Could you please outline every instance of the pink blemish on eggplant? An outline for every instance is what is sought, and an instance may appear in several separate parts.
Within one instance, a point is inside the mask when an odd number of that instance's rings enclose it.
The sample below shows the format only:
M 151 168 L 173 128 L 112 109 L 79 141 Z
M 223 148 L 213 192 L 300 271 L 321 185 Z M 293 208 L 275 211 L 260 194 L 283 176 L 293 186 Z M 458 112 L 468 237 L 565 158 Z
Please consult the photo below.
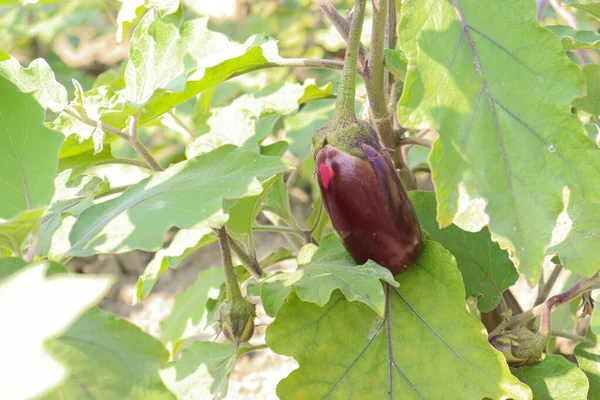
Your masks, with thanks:
M 319 166 L 319 176 L 324 189 L 328 189 L 329 184 L 331 179 L 335 176 L 335 174 L 334 170 L 330 166 L 325 163 L 321 163 Z

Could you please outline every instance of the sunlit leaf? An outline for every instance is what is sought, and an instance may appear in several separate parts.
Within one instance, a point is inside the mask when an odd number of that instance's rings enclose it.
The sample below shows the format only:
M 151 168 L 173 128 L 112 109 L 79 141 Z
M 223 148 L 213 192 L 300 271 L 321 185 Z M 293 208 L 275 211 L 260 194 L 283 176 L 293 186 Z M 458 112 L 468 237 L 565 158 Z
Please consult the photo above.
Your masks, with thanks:
M 464 228 L 468 215 L 459 221 L 457 217 L 471 207 L 485 209 L 493 239 L 509 252 L 516 265 L 532 281 L 537 280 L 545 257 L 558 252 L 565 267 L 585 276 L 593 275 L 600 263 L 600 235 L 594 231 L 599 222 L 590 216 L 600 215 L 600 181 L 594 178 L 600 173 L 600 157 L 593 143 L 586 138 L 582 124 L 570 108 L 572 99 L 585 93 L 580 70 L 566 56 L 557 37 L 538 25 L 534 1 L 522 0 L 510 2 L 489 0 L 483 8 L 477 0 L 429 0 L 423 3 L 407 2 L 402 9 L 403 18 L 399 28 L 399 42 L 409 61 L 404 91 L 397 111 L 402 126 L 412 128 L 429 128 L 440 133 L 429 157 L 438 202 L 437 219 L 442 227 L 453 222 Z M 481 224 L 468 230 L 481 230 Z
M 475 297 L 478 301 L 478 308 L 483 312 L 492 311 L 499 303 L 503 291 L 514 284 L 518 278 L 518 274 L 509 258 L 507 253 L 499 248 L 498 244 L 491 241 L 489 232 L 486 227 L 477 233 L 465 232 L 453 224 L 441 230 L 435 218 L 436 212 L 435 194 L 431 192 L 410 191 L 409 196 L 417 214 L 421 228 L 428 232 L 431 238 L 441 244 L 455 256 L 458 267 L 462 274 L 467 296 Z
M 254 153 L 237 150 L 232 146 L 225 146 L 196 158 L 178 163 L 130 187 L 118 197 L 88 208 L 80 214 L 69 235 L 71 247 L 68 255 L 87 255 L 99 252 L 122 252 L 134 249 L 156 250 L 162 245 L 163 233 L 174 225 L 184 229 L 190 228 L 223 213 L 222 204 L 223 197 L 237 198 L 258 193 L 263 189 L 256 177 L 268 176 L 285 170 L 287 166 L 280 158 L 260 156 Z
M 0 218 L 9 218 L 23 211 L 46 205 L 50 202 L 54 189 L 54 178 L 57 172 L 58 158 L 58 151 L 63 139 L 62 135 L 43 127 L 44 111 L 31 94 L 23 93 L 15 86 L 5 79 L 0 77 L 0 143 L 0 169 L 1 173 L 0 184 Z
M 0 282 L 0 319 L 2 326 L 0 333 L 0 351 L 2 355 L 2 384 L 0 388 L 0 397 L 8 399 L 22 399 L 40 395 L 62 381 L 67 373 L 62 365 L 46 351 L 43 344 L 46 340 L 62 333 L 85 311 L 100 300 L 111 284 L 111 279 L 95 277 L 73 277 L 62 275 L 46 278 L 47 263 L 36 263 L 9 276 Z M 31 293 L 44 301 L 32 301 Z M 0 267 L 6 262 L 1 258 Z
M 511 370 L 513 374 L 530 387 L 533 393 L 535 400 L 584 400 L 588 399 L 588 393 L 589 385 L 585 374 L 578 368 L 561 355 L 546 355 L 543 361 L 539 364 Z
M 450 399 L 532 399 L 530 390 L 511 375 L 503 356 L 489 345 L 484 327 L 466 310 L 461 275 L 451 255 L 435 242 L 425 240 L 422 257 L 416 265 L 397 277 L 400 287 L 390 289 L 391 303 L 385 321 L 362 302 L 347 302 L 338 292 L 334 293 L 329 302 L 322 307 L 302 301 L 293 293 L 279 311 L 275 320 L 267 329 L 266 342 L 277 353 L 294 357 L 301 366 L 278 384 L 277 395 L 282 399 L 311 398 L 369 398 L 432 399 L 443 397 Z

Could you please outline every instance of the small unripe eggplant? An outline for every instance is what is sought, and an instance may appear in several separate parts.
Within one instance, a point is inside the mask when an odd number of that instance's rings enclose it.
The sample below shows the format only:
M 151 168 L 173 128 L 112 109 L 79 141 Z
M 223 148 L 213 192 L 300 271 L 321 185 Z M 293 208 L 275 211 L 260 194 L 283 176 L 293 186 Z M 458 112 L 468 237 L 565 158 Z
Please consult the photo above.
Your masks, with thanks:
M 255 305 L 245 299 L 227 300 L 222 303 L 219 309 L 220 325 L 222 331 L 226 338 L 233 342 L 238 346 L 242 343 L 248 342 L 253 335 L 255 330 L 254 319 L 256 315 L 255 310 Z
M 400 181 L 393 163 L 386 150 L 381 148 L 378 141 L 369 141 L 378 148 L 366 143 L 352 143 L 352 154 L 325 142 L 315 156 L 318 181 L 325 206 L 334 228 L 337 232 L 345 248 L 358 263 L 363 263 L 370 259 L 387 268 L 395 275 L 407 269 L 419 259 L 421 248 L 421 231 L 412 205 Z

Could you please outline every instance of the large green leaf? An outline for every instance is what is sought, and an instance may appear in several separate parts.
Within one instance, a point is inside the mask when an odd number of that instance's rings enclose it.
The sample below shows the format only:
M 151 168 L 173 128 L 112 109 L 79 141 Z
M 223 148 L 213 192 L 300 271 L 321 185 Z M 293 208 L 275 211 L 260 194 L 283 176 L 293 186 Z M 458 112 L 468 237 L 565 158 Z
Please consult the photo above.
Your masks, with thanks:
M 212 229 L 204 224 L 200 224 L 189 229 L 184 229 L 180 230 L 176 233 L 168 247 L 158 250 L 155 254 L 153 258 L 148 264 L 143 274 L 139 277 L 137 285 L 137 297 L 140 301 L 148 295 L 162 274 L 169 268 L 176 268 L 183 259 L 192 252 L 216 241 L 216 237 Z
M 234 343 L 220 343 L 197 341 L 183 350 L 181 359 L 170 363 L 161 372 L 161 377 L 166 386 L 178 395 L 178 399 L 220 399 L 226 396 L 228 387 L 228 378 L 237 361 L 236 349 Z
M 63 110 L 66 106 L 68 102 L 67 93 L 65 87 L 56 81 L 54 72 L 45 60 L 41 59 L 37 59 L 31 62 L 28 68 L 22 67 L 18 60 L 4 52 L 0 51 L 0 75 L 15 84 L 22 92 L 31 93 L 43 108 L 48 108 L 57 113 Z
M 456 259 L 458 267 L 462 274 L 467 296 L 475 297 L 478 301 L 477 305 L 480 311 L 488 312 L 494 309 L 499 303 L 503 291 L 514 284 L 518 278 L 518 273 L 515 269 L 506 252 L 500 249 L 497 243 L 492 242 L 487 227 L 476 233 L 463 231 L 455 225 L 440 229 L 435 217 L 436 211 L 435 193 L 430 192 L 410 191 L 409 196 L 417 214 L 421 228 L 427 231 L 432 239 L 437 241 L 453 254 Z
M 547 355 L 541 363 L 531 366 L 511 370 L 515 376 L 530 387 L 533 393 L 535 400 L 584 400 L 588 399 L 588 393 L 589 385 L 585 374 L 578 368 L 562 356 L 558 355 Z
M 58 160 L 58 150 L 63 140 L 60 134 L 43 127 L 44 111 L 31 94 L 23 93 L 14 85 L 0 76 L 0 145 L 0 169 L 1 173 L 0 184 L 0 218 L 10 218 L 22 211 L 46 205 L 50 202 L 54 189 L 54 178 L 57 172 Z
M 555 25 L 553 26 L 546 26 L 544 27 L 557 35 L 561 40 L 561 42 L 565 50 L 588 49 L 600 49 L 600 34 L 592 31 L 580 31 L 564 25 Z
M 595 399 L 600 398 L 600 344 L 598 344 L 598 336 L 589 331 L 586 337 L 594 343 L 579 343 L 574 350 L 574 354 L 581 369 L 586 375 L 589 381 L 589 399 Z
M 218 293 L 220 287 L 224 280 L 224 274 L 222 268 L 211 268 L 200 271 L 197 281 L 186 288 L 184 292 L 180 293 L 176 296 L 174 308 L 167 318 L 161 322 L 161 340 L 170 352 L 172 360 L 185 341 L 185 340 L 203 331 L 207 324 L 207 311 L 205 305 L 211 294 L 214 295 Z
M 184 68 L 183 54 L 185 50 L 185 46 L 181 39 L 177 27 L 163 22 L 157 18 L 156 12 L 150 10 L 141 20 L 135 30 L 130 42 L 129 60 L 125 72 L 126 91 L 128 100 L 137 104 L 145 104 L 158 88 L 165 88 L 172 80 L 183 72 Z
M 71 248 L 67 255 L 86 255 L 102 252 L 122 252 L 134 249 L 156 250 L 162 245 L 163 233 L 173 225 L 186 229 L 223 213 L 222 204 L 223 197 L 236 198 L 260 193 L 262 187 L 256 178 L 273 175 L 286 169 L 286 165 L 280 158 L 260 156 L 254 153 L 239 150 L 232 146 L 224 146 L 207 154 L 173 165 L 163 172 L 155 174 L 130 187 L 121 196 L 93 206 L 82 212 L 71 230 L 69 237 Z
M 0 220 L 0 247 L 10 250 L 13 254 L 20 255 L 22 245 L 29 234 L 39 228 L 42 219 L 42 215 L 44 212 L 44 207 L 32 210 L 24 211 L 13 218 L 9 220 L 5 221 Z
M 52 234 L 60 225 L 64 214 L 77 216 L 85 209 L 92 205 L 94 195 L 102 190 L 107 184 L 101 179 L 95 176 L 81 175 L 72 180 L 70 178 L 72 170 L 66 170 L 59 174 L 55 180 L 56 191 L 49 207 L 45 210 L 42 221 L 41 228 L 41 234 L 38 254 L 42 256 L 48 254 L 50 247 Z
M 268 278 L 261 283 L 261 296 L 268 305 L 269 314 L 274 316 L 283 303 L 288 294 L 294 289 L 301 301 L 312 302 L 322 306 L 329 302 L 332 294 L 336 289 L 340 289 L 348 301 L 358 301 L 370 306 L 378 315 L 383 316 L 385 305 L 385 295 L 382 281 L 394 286 L 398 286 L 390 271 L 370 260 L 359 266 L 346 251 L 336 234 L 330 234 L 322 240 L 320 248 L 310 244 L 302 248 L 298 258 L 298 267 L 296 271 L 278 274 Z
M 81 314 L 100 300 L 111 284 L 111 279 L 95 277 L 73 277 L 62 275 L 46 277 L 47 263 L 37 263 L 10 275 L 0 282 L 0 345 L 2 377 L 0 388 L 0 399 L 24 399 L 40 395 L 62 381 L 66 373 L 65 368 L 44 349 L 44 341 L 62 333 Z M 43 301 L 31 301 L 33 295 Z M 5 267 L 7 261 L 1 261 L 0 266 Z
M 109 313 L 103 312 L 98 308 L 94 308 L 82 316 L 77 322 L 59 338 L 49 341 L 46 345 L 50 353 L 64 365 L 68 371 L 67 378 L 53 391 L 42 399 L 49 400 L 77 400 L 83 398 L 103 399 L 107 400 L 122 399 L 142 400 L 151 399 L 175 399 L 174 395 L 168 391 L 160 379 L 158 369 L 168 361 L 168 353 L 158 340 L 145 333 L 138 327 Z
M 312 137 L 318 128 L 322 126 L 332 118 L 334 107 L 334 101 L 330 100 L 319 100 L 307 104 L 300 112 L 293 116 L 285 119 L 285 139 L 291 143 L 290 150 L 295 156 L 302 160 L 311 155 L 310 145 Z
M 337 291 L 324 306 L 303 302 L 293 293 L 281 308 L 275 320 L 267 329 L 266 342 L 275 352 L 295 358 L 301 366 L 278 384 L 277 393 L 281 399 L 311 398 L 362 399 L 381 399 L 393 397 L 403 399 L 480 399 L 487 397 L 497 400 L 512 398 L 517 399 L 531 399 L 530 390 L 511 375 L 503 356 L 488 343 L 484 326 L 465 309 L 464 287 L 453 257 L 437 243 L 425 239 L 423 246 L 423 253 L 418 263 L 398 277 L 399 288 L 389 290 L 391 301 L 384 320 L 361 302 L 348 302 Z
M 442 227 L 453 222 L 466 229 L 465 219 L 459 221 L 457 217 L 471 207 L 470 215 L 485 208 L 493 239 L 510 252 L 512 260 L 530 280 L 538 279 L 545 256 L 559 252 L 565 267 L 586 276 L 593 274 L 600 263 L 600 236 L 594 232 L 599 222 L 593 216 L 600 215 L 600 181 L 594 178 L 600 173 L 600 157 L 593 143 L 586 138 L 582 124 L 570 110 L 571 101 L 585 92 L 580 70 L 566 56 L 557 37 L 538 25 L 534 2 L 527 0 L 488 0 L 484 8 L 478 0 L 428 0 L 424 2 L 409 1 L 402 8 L 403 17 L 399 29 L 399 41 L 409 61 L 404 91 L 398 107 L 399 123 L 408 128 L 429 128 L 440 133 L 429 157 L 438 202 L 437 219 Z M 481 224 L 468 230 L 480 230 Z
M 188 159 L 210 151 L 227 144 L 232 144 L 247 150 L 258 152 L 259 148 L 259 143 L 272 134 L 274 129 L 280 118 L 278 114 L 271 114 L 259 119 L 255 117 L 251 111 L 237 107 L 234 103 L 231 106 L 214 110 L 213 114 L 208 121 L 210 128 L 210 132 L 199 137 L 187 146 L 186 151 L 186 155 Z
M 599 19 L 600 19 L 600 2 L 596 0 L 565 0 L 562 4 L 569 6 L 579 9 Z
M 596 122 L 600 116 L 600 65 L 594 64 L 587 64 L 582 67 L 582 69 L 587 85 L 587 95 L 583 97 L 578 98 L 573 101 L 573 106 L 588 113 L 593 115 Z

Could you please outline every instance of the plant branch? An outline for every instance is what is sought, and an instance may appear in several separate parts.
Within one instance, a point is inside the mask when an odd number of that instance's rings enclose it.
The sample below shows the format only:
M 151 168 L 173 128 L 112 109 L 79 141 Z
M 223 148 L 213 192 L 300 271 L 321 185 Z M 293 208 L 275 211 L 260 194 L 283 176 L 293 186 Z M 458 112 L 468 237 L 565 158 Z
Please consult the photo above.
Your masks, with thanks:
M 229 245 L 234 254 L 238 257 L 246 269 L 250 274 L 256 278 L 260 278 L 264 273 L 256 258 L 251 256 L 240 246 L 237 243 L 230 235 L 229 237 Z
M 344 62 L 337 60 L 318 59 L 300 58 L 281 58 L 274 61 L 271 61 L 257 69 L 269 67 L 297 67 L 318 68 L 331 69 L 342 70 L 344 66 Z
M 594 345 L 595 347 L 595 343 L 588 339 L 582 336 L 577 335 L 569 332 L 553 330 L 551 332 L 552 336 L 559 337 L 567 338 L 568 339 L 579 342 L 582 342 L 589 345 Z
M 228 301 L 243 299 L 243 296 L 240 289 L 238 280 L 233 265 L 229 243 L 228 235 L 225 227 L 217 229 L 217 234 L 219 241 L 224 268 L 226 289 L 226 297 Z
M 134 116 L 129 117 L 128 125 L 129 137 L 128 141 L 137 154 L 144 159 L 152 171 L 165 171 L 162 167 L 153 157 L 141 142 L 138 137 L 138 121 L 139 113 Z
M 81 114 L 71 107 L 65 109 L 66 113 L 90 126 L 98 128 L 103 131 L 111 133 L 129 142 L 128 136 L 117 128 L 113 126 L 107 124 L 100 121 L 96 121 L 90 118 L 86 115 Z
M 535 306 L 539 305 L 545 302 L 549 295 L 555 283 L 563 268 L 561 264 L 556 264 L 546 282 L 541 281 L 538 285 L 539 289 L 538 294 L 534 303 L 534 307 Z
M 342 38 L 347 42 L 349 37 L 350 27 L 348 22 L 335 8 L 330 1 L 326 0 L 315 0 L 317 4 L 321 10 L 327 17 L 331 22 Z M 359 46 L 359 51 L 358 58 L 363 70 L 366 70 L 367 64 L 366 51 L 362 43 Z
M 181 118 L 171 109 L 168 113 L 171 118 L 180 126 L 188 137 L 192 142 L 195 138 L 195 136 L 193 130 L 187 126 Z
M 599 271 L 591 277 L 579 280 L 574 286 L 562 293 L 551 297 L 543 304 L 540 316 L 540 327 L 538 331 L 539 334 L 547 336 L 551 333 L 551 328 L 550 313 L 554 307 L 566 303 L 587 291 L 596 284 L 600 282 L 600 271 Z
M 356 119 L 354 106 L 357 63 L 358 55 L 366 5 L 366 0 L 355 0 L 355 4 L 348 37 L 343 71 L 340 81 L 338 95 L 335 108 L 335 116 L 342 120 L 350 121 Z
M 600 270 L 590 278 L 584 278 L 577 282 L 573 287 L 557 295 L 551 297 L 542 304 L 534 307 L 528 311 L 514 316 L 510 319 L 500 324 L 494 331 L 513 329 L 541 315 L 539 333 L 543 335 L 548 335 L 551 333 L 550 322 L 550 313 L 554 307 L 567 303 L 573 299 L 591 289 L 600 282 Z
M 258 231 L 271 232 L 275 232 L 287 234 L 294 234 L 303 238 L 304 237 L 301 231 L 298 230 L 291 227 L 282 226 L 278 226 L 272 225 L 274 226 L 264 225 L 253 225 L 252 230 Z
M 394 133 L 392 122 L 389 114 L 384 83 L 384 44 L 386 33 L 388 0 L 373 0 L 373 13 L 372 32 L 371 49 L 368 67 L 365 71 L 364 75 L 365 83 L 374 127 L 378 133 L 385 147 L 393 149 L 398 149 L 398 138 Z M 395 152 L 391 154 L 395 166 L 402 171 L 406 170 L 406 166 L 404 161 L 400 152 Z
M 414 136 L 410 136 L 402 138 L 399 141 L 399 147 L 410 145 L 416 145 L 424 147 L 431 149 L 433 143 L 432 141 L 425 138 Z
M 131 159 L 127 158 L 117 158 L 111 159 L 102 160 L 95 162 L 89 164 L 85 166 L 85 169 L 103 165 L 118 164 L 129 165 L 136 166 L 141 168 L 150 169 L 150 167 L 144 162 L 140 160 Z
M 395 49 L 396 41 L 396 0 L 388 0 L 388 4 L 387 21 L 386 27 L 384 44 L 384 48 L 389 49 Z M 384 78 L 384 82 L 385 92 L 390 94 L 393 89 L 394 83 L 394 78 L 390 71 L 386 70 Z
M 95 200 L 105 197 L 122 192 L 129 188 L 132 185 L 124 185 L 122 186 L 118 186 L 110 189 L 105 192 L 103 192 L 94 197 Z

